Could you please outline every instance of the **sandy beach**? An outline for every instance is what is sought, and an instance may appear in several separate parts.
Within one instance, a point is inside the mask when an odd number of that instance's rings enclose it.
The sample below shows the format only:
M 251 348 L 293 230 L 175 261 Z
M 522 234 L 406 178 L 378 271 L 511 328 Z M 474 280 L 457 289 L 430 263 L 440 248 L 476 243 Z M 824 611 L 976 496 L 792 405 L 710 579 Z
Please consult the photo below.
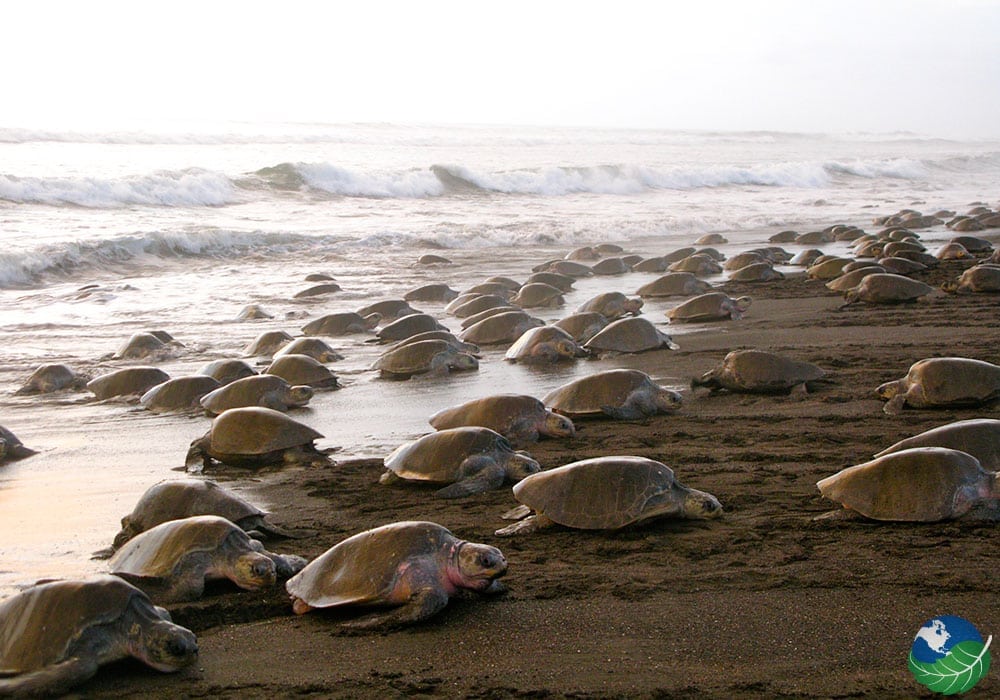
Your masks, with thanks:
M 943 614 L 962 615 L 986 634 L 1000 631 L 997 574 L 1000 569 L 1000 533 L 995 524 L 973 521 L 915 524 L 813 521 L 836 505 L 820 497 L 815 482 L 903 438 L 950 421 L 995 415 L 995 409 L 911 410 L 889 417 L 872 389 L 901 375 L 918 358 L 956 355 L 996 362 L 996 295 L 939 295 L 908 305 L 840 307 L 842 299 L 819 282 L 800 276 L 764 284 L 722 286 L 727 293 L 753 295 L 753 309 L 742 320 L 703 325 L 684 335 L 681 350 L 618 356 L 616 365 L 641 369 L 653 376 L 695 376 L 711 368 L 734 348 L 767 348 L 827 368 L 832 381 L 804 397 L 685 393 L 681 412 L 637 422 L 579 421 L 575 439 L 541 441 L 529 450 L 545 468 L 601 455 L 640 455 L 666 462 L 686 485 L 716 494 L 727 512 L 716 521 L 656 521 L 612 533 L 551 528 L 525 538 L 496 538 L 501 514 L 515 504 L 509 488 L 456 501 L 435 500 L 429 488 L 380 485 L 381 459 L 344 459 L 334 467 L 263 470 L 246 493 L 268 503 L 276 521 L 316 531 L 312 537 L 271 541 L 270 548 L 313 558 L 352 533 L 398 520 L 434 520 L 462 538 L 499 546 L 509 560 L 508 593 L 496 599 L 454 599 L 442 613 L 412 628 L 385 633 L 350 633 L 337 623 L 357 613 L 344 611 L 293 616 L 284 591 L 240 592 L 219 583 L 199 602 L 170 606 L 175 621 L 197 632 L 201 655 L 194 667 L 166 676 L 130 661 L 107 667 L 79 690 L 87 697 L 372 697 L 551 697 L 720 698 L 931 697 L 908 672 L 906 659 L 914 634 L 927 619 Z M 969 262 L 948 262 L 916 276 L 936 286 L 958 275 Z M 966 698 L 996 697 L 1000 676 L 992 672 Z

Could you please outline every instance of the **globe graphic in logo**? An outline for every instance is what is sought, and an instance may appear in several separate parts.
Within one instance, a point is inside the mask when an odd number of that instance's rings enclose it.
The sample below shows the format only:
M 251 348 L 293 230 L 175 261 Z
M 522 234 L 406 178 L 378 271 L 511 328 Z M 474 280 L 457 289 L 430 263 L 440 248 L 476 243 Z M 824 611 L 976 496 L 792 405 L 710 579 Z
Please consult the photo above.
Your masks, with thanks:
M 988 672 L 990 664 L 989 646 L 992 641 L 992 635 L 985 641 L 975 626 L 961 617 L 946 615 L 929 620 L 918 630 L 911 647 L 908 665 L 916 680 L 933 691 L 947 695 L 965 692 L 975 686 Z

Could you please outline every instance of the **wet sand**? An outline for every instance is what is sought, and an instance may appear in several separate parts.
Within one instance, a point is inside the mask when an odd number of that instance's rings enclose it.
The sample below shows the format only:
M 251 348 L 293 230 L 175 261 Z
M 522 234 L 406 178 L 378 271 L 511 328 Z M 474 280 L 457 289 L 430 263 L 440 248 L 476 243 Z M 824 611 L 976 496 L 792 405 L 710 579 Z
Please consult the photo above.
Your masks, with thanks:
M 576 439 L 542 441 L 530 450 L 545 468 L 600 455 L 627 454 L 653 457 L 672 467 L 682 483 L 717 495 L 727 513 L 716 521 L 658 521 L 614 532 L 586 532 L 555 528 L 512 540 L 493 536 L 514 501 L 509 489 L 455 501 L 436 500 L 429 488 L 379 485 L 380 459 L 343 461 L 333 468 L 265 470 L 249 494 L 268 503 L 276 521 L 317 531 L 303 539 L 271 541 L 273 550 L 314 557 L 352 533 L 397 520 L 428 519 L 446 526 L 462 538 L 497 545 L 509 558 L 508 593 L 496 599 L 457 599 L 433 619 L 401 631 L 352 633 L 337 624 L 355 613 L 327 611 L 295 617 L 283 592 L 236 592 L 220 583 L 197 603 L 170 606 L 176 621 L 198 633 L 201 659 L 191 668 L 164 676 L 131 661 L 105 668 L 81 690 L 88 697 L 455 697 L 694 698 L 931 697 L 911 676 L 905 664 L 912 639 L 925 620 L 946 613 L 968 618 L 984 633 L 1000 634 L 1000 531 L 995 524 L 960 521 L 930 524 L 812 521 L 835 505 L 820 498 L 815 482 L 905 437 L 954 420 L 996 415 L 996 407 L 963 410 L 911 410 L 889 417 L 871 391 L 879 384 L 902 376 L 913 361 L 935 355 L 959 355 L 997 362 L 997 295 L 936 296 L 911 305 L 838 309 L 841 297 L 802 277 L 764 284 L 723 286 L 731 295 L 751 293 L 755 303 L 743 321 L 703 325 L 684 336 L 681 350 L 618 357 L 616 364 L 645 370 L 655 377 L 697 376 L 735 348 L 759 348 L 780 352 L 828 368 L 832 382 L 803 397 L 686 393 L 682 412 L 638 422 L 579 421 Z M 951 262 L 918 277 L 937 285 L 957 275 L 968 263 Z M 966 698 L 988 698 L 1000 694 L 1000 675 L 994 670 Z

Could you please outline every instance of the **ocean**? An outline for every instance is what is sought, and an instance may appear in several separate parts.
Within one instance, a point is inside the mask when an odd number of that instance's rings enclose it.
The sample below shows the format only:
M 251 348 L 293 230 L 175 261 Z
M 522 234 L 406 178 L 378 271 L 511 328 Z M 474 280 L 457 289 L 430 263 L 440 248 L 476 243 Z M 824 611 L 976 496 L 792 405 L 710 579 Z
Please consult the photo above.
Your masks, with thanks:
M 172 376 L 190 374 L 214 359 L 237 356 L 259 332 L 281 329 L 296 335 L 308 320 L 333 311 L 349 311 L 435 281 L 460 290 L 496 274 L 524 279 L 533 266 L 583 245 L 609 241 L 641 255 L 663 255 L 711 231 L 726 235 L 725 254 L 761 244 L 782 228 L 804 231 L 842 222 L 874 230 L 872 218 L 909 207 L 928 213 L 985 202 L 995 207 L 1000 186 L 1000 142 L 949 140 L 911 134 L 822 134 L 489 127 L 243 123 L 150 125 L 113 131 L 63 131 L 0 127 L 0 421 L 39 455 L 0 467 L 0 596 L 41 577 L 79 575 L 102 570 L 88 555 L 108 544 L 141 492 L 158 480 L 180 476 L 187 445 L 209 428 L 206 416 L 151 414 L 134 404 L 95 400 L 86 390 L 34 397 L 13 395 L 36 366 L 59 361 L 91 376 L 133 363 L 106 359 L 134 332 L 163 329 L 184 345 L 159 365 Z M 388 383 L 368 369 L 379 350 L 360 335 L 331 341 L 346 357 L 331 366 L 345 387 L 317 394 L 308 408 L 292 415 L 322 432 L 343 457 L 382 457 L 401 442 L 430 430 L 425 418 L 435 410 L 484 394 L 510 390 L 540 395 L 577 375 L 606 368 L 603 361 L 539 370 L 502 362 L 503 348 L 486 350 L 478 373 Z M 593 294 L 610 289 L 631 293 L 655 274 L 582 279 L 563 308 L 538 313 L 553 321 Z M 293 299 L 316 271 L 332 275 L 343 291 L 307 300 Z M 226 473 L 232 487 L 266 500 L 265 475 Z M 237 322 L 238 311 L 251 302 L 265 307 L 273 319 Z M 426 252 L 446 256 L 453 265 L 421 267 L 415 261 Z M 416 304 L 453 328 L 459 329 L 440 304 Z M 646 303 L 646 316 L 659 323 L 671 303 Z M 683 387 L 685 377 L 657 377 L 665 384 Z

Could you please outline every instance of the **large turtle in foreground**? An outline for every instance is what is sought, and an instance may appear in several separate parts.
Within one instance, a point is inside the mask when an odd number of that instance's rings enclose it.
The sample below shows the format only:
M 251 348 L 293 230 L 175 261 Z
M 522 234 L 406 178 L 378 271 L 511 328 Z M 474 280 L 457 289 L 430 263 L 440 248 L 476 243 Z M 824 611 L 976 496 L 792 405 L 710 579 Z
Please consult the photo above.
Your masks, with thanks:
M 4 600 L 0 605 L 0 696 L 56 696 L 93 677 L 100 666 L 133 656 L 162 673 L 176 671 L 195 662 L 198 651 L 196 637 L 190 630 L 172 623 L 166 611 L 153 605 L 145 593 L 117 576 L 103 575 L 84 580 L 59 580 L 36 584 Z
M 343 625 L 357 629 L 386 628 L 408 624 L 429 618 L 445 607 L 451 597 L 463 589 L 486 594 L 502 593 L 504 588 L 498 579 L 506 573 L 507 562 L 500 550 L 488 545 L 463 541 L 441 526 L 431 522 L 407 521 L 393 523 L 359 533 L 339 543 L 314 560 L 286 583 L 295 614 L 303 614 L 313 609 L 353 605 L 369 607 L 393 607 L 387 612 L 377 612 Z
M 553 524 L 579 529 L 612 530 L 634 523 L 660 517 L 691 518 L 714 518 L 722 515 L 722 508 L 718 500 L 710 494 L 683 486 L 675 479 L 673 471 L 664 464 L 648 458 L 631 456 L 610 456 L 583 460 L 533 475 L 516 484 L 513 489 L 514 497 L 524 505 L 506 514 L 507 518 L 524 518 L 514 524 L 496 531 L 497 536 L 509 536 L 530 533 Z
M 916 447 L 944 447 L 968 453 L 979 460 L 984 469 L 995 471 L 1000 470 L 1000 420 L 980 418 L 952 422 L 899 441 L 874 455 L 876 458 L 895 452 Z
M 876 520 L 932 522 L 966 516 L 975 518 L 1000 519 L 1000 484 L 997 473 L 985 470 L 976 458 L 964 452 L 942 447 L 917 447 L 887 454 L 869 462 L 847 468 L 816 483 L 822 495 L 865 517 Z M 837 517 L 844 514 L 836 512 L 823 517 Z
M 288 532 L 268 521 L 268 513 L 214 482 L 202 479 L 185 478 L 161 481 L 147 489 L 139 499 L 132 511 L 121 519 L 122 528 L 113 540 L 113 548 L 117 549 L 137 535 L 162 523 L 198 515 L 213 515 L 225 518 L 256 537 L 261 533 L 289 536 Z
M 707 372 L 700 377 L 691 379 L 691 389 L 702 387 L 708 388 L 713 392 L 724 389 L 732 392 L 769 394 L 776 393 L 787 393 L 796 389 L 807 392 L 810 384 L 823 380 L 826 375 L 825 370 L 811 363 L 796 360 L 774 353 L 757 350 L 743 350 L 729 352 L 719 366 Z
M 499 394 L 475 399 L 438 411 L 429 418 L 429 423 L 437 430 L 441 430 L 469 426 L 480 426 L 496 431 L 516 445 L 536 442 L 540 435 L 555 437 L 572 437 L 575 433 L 575 427 L 570 419 L 547 409 L 542 401 L 532 396 L 519 394 Z
M 883 409 L 888 414 L 898 413 L 905 406 L 916 408 L 931 408 L 949 406 L 978 406 L 1000 398 L 1000 366 L 980 360 L 957 357 L 942 357 L 921 360 L 912 364 L 904 378 L 879 385 L 876 390 L 878 396 L 887 401 Z
M 196 600 L 201 597 L 207 579 L 228 579 L 243 589 L 255 590 L 275 585 L 278 576 L 288 578 L 305 567 L 306 559 L 293 555 L 279 555 L 265 551 L 262 544 L 229 520 L 215 515 L 200 515 L 165 522 L 141 533 L 124 543 L 107 563 L 111 572 L 126 579 L 149 594 L 158 603 Z
M 379 480 L 385 485 L 401 480 L 420 481 L 448 485 L 436 491 L 435 495 L 444 498 L 457 498 L 499 488 L 507 481 L 517 481 L 540 470 L 540 465 L 525 452 L 516 452 L 508 440 L 497 432 L 484 427 L 468 426 L 437 431 L 401 445 L 384 459 L 386 471 Z
M 681 395 L 657 384 L 643 371 L 629 369 L 614 369 L 600 372 L 574 380 L 555 389 L 542 398 L 543 403 L 554 411 L 575 418 L 606 416 L 623 420 L 634 420 L 662 413 L 673 413 L 679 409 L 682 401 Z
M 210 467 L 214 461 L 237 467 L 255 468 L 269 465 L 300 464 L 327 466 L 331 463 L 327 454 L 316 449 L 314 443 L 322 434 L 278 411 L 262 407 L 246 407 L 227 410 L 215 418 L 209 431 L 191 443 L 186 461 L 189 471 L 198 471 L 203 467 Z

